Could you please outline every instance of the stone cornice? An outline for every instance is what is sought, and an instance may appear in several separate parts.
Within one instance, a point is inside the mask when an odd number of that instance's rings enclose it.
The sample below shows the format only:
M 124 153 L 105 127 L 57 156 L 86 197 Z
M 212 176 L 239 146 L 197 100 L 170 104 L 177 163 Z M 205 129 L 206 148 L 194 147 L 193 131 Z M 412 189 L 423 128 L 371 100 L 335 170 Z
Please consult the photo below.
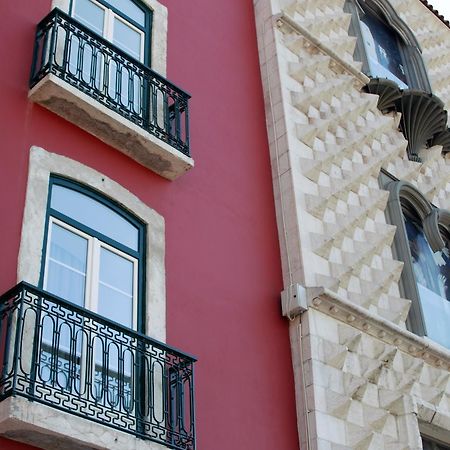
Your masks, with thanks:
M 450 351 L 428 339 L 414 334 L 413 333 L 374 313 L 353 303 L 334 292 L 325 288 L 317 287 L 305 288 L 306 302 L 309 308 L 317 310 L 366 333 L 388 344 L 395 346 L 400 350 L 414 357 L 421 358 L 428 364 L 443 369 L 450 370 Z

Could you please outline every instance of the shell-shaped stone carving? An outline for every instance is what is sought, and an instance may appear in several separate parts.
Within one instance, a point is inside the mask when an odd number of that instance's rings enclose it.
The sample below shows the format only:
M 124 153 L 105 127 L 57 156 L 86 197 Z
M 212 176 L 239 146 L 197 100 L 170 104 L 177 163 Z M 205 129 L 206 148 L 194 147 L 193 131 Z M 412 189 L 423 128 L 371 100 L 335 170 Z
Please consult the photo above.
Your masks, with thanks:
M 364 86 L 363 90 L 368 93 L 375 94 L 379 96 L 377 107 L 381 112 L 386 113 L 390 111 L 395 110 L 396 106 L 396 102 L 401 98 L 402 92 L 399 88 L 396 83 L 388 79 L 372 78 L 368 84 Z
M 439 145 L 443 146 L 442 153 L 446 153 L 450 152 L 450 129 L 448 128 L 443 131 L 435 135 L 430 142 L 430 146 Z
M 396 104 L 398 111 L 401 111 L 402 115 L 400 127 L 408 142 L 407 152 L 410 160 L 416 161 L 420 162 L 419 151 L 437 134 L 445 130 L 447 121 L 447 113 L 444 109 L 443 102 L 436 96 L 422 91 L 412 90 L 405 90 Z

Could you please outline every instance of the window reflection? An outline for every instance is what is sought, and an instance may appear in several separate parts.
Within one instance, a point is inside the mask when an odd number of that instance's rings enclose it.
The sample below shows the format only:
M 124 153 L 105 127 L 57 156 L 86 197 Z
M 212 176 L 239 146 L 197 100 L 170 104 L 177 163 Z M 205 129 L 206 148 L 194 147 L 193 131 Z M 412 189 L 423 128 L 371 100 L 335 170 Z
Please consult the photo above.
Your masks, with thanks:
M 416 281 L 434 292 L 445 299 L 450 300 L 449 281 L 449 271 L 450 267 L 449 256 L 449 251 L 447 247 L 444 250 L 433 253 L 429 244 L 420 225 L 411 217 L 405 216 L 405 222 L 406 228 L 412 259 Z
M 450 348 L 450 334 L 448 330 L 448 324 L 450 320 L 450 263 L 449 240 L 445 239 L 447 244 L 445 248 L 434 253 L 424 233 L 422 225 L 418 217 L 405 207 L 403 209 L 405 225 L 412 261 L 413 270 L 421 303 L 424 322 L 427 336 L 445 347 Z
M 52 185 L 51 203 L 50 204 L 51 208 L 81 223 L 134 250 L 138 250 L 138 238 L 139 230 L 132 223 L 107 206 L 91 197 L 73 189 L 57 184 Z
M 402 88 L 407 88 L 407 79 L 400 49 L 400 41 L 397 35 L 387 24 L 370 14 L 364 13 L 361 18 L 361 29 L 370 70 L 370 74 L 375 77 L 386 78 L 396 82 Z

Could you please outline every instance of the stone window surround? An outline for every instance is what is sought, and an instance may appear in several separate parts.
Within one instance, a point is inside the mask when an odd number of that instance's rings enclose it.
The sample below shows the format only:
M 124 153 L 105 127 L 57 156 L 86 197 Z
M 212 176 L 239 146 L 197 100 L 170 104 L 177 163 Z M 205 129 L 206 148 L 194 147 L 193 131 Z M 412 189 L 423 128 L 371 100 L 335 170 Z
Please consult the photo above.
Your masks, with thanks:
M 386 211 L 390 222 L 398 227 L 402 231 L 395 234 L 393 250 L 396 258 L 404 262 L 401 281 L 401 288 L 406 298 L 412 301 L 410 312 L 408 318 L 408 327 L 421 337 L 425 335 L 425 328 L 418 289 L 411 260 L 411 255 L 403 217 L 402 200 L 410 203 L 421 220 L 424 232 L 433 251 L 440 250 L 445 246 L 445 242 L 439 230 L 439 226 L 450 230 L 450 211 L 435 208 L 423 195 L 418 189 L 409 182 L 394 180 L 386 173 L 382 172 L 380 178 L 383 188 L 388 190 L 390 194 Z
M 101 173 L 78 162 L 33 146 L 30 150 L 28 178 L 17 272 L 18 281 L 23 280 L 37 286 L 41 270 L 50 174 L 60 175 L 90 187 L 115 201 L 138 217 L 147 225 L 146 242 L 146 260 L 144 296 L 146 303 L 146 334 L 160 341 L 165 341 L 166 335 L 165 282 L 165 227 L 164 218 L 123 187 Z M 0 435 L 6 437 L 50 450 L 97 450 L 164 450 L 168 447 L 146 440 L 139 439 L 132 435 L 36 402 L 31 402 L 24 398 L 12 396 L 0 402 Z
M 48 152 L 38 147 L 31 147 L 26 197 L 19 254 L 17 276 L 18 281 L 26 281 L 33 285 L 38 286 L 43 254 L 43 245 L 50 174 L 59 175 L 87 186 L 110 198 L 139 218 L 147 227 L 145 265 L 145 280 L 144 297 L 146 304 L 146 326 L 145 333 L 151 337 L 164 342 L 166 337 L 165 302 L 165 267 L 164 263 L 165 241 L 164 220 L 161 216 L 131 193 L 117 183 L 97 171 L 69 158 Z
M 155 71 L 165 77 L 166 75 L 167 49 L 167 40 L 168 18 L 167 8 L 156 0 L 139 0 L 152 11 L 152 22 L 151 45 L 151 62 L 150 67 Z M 71 0 L 52 0 L 51 9 L 58 8 L 70 15 Z
M 406 65 L 407 78 L 411 88 L 422 90 L 431 93 L 431 88 L 426 69 L 421 54 L 421 47 L 413 33 L 402 19 L 400 18 L 395 9 L 388 0 L 372 0 L 368 1 L 364 0 L 363 2 L 367 9 L 375 15 L 385 18 L 388 24 L 399 37 L 403 44 L 401 49 L 403 60 L 408 62 Z M 363 43 L 362 33 L 359 25 L 358 4 L 358 0 L 347 0 L 345 4 L 345 8 L 352 16 L 350 31 L 357 39 L 354 58 L 363 63 L 362 71 L 370 76 L 370 70 Z

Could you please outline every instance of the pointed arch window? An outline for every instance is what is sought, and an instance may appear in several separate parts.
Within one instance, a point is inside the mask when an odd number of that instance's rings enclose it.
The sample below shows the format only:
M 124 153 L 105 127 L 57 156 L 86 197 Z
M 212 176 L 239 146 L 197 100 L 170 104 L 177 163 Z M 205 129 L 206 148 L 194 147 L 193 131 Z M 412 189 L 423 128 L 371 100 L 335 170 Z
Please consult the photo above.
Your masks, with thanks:
M 430 86 L 421 54 L 420 46 L 414 35 L 387 0 L 346 0 L 346 11 L 352 13 L 351 34 L 357 37 L 357 44 L 354 57 L 363 64 L 362 71 L 371 78 L 384 78 L 393 81 L 402 89 L 418 89 L 431 92 Z

